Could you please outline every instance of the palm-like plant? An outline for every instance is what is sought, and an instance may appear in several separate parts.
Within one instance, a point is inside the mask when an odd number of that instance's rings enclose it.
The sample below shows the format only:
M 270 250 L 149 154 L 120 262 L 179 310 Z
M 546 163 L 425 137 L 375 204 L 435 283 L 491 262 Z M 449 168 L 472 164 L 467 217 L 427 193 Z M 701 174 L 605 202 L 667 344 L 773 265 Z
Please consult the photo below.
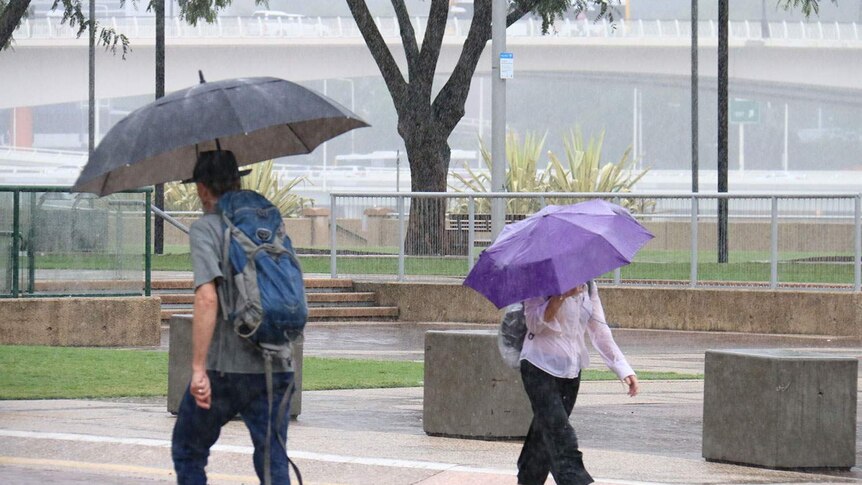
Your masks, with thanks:
M 273 169 L 273 160 L 253 165 L 251 173 L 242 179 L 242 188 L 246 190 L 254 190 L 265 196 L 278 208 L 284 217 L 291 217 L 299 214 L 302 208 L 313 203 L 312 199 L 304 198 L 290 191 L 301 182 L 306 181 L 305 177 L 296 177 L 283 186 L 279 186 L 277 173 Z M 196 211 L 201 210 L 200 202 L 194 185 L 176 182 L 165 185 L 165 203 L 168 210 L 179 211 Z
M 602 164 L 602 152 L 605 133 L 603 130 L 597 137 L 590 137 L 586 144 L 580 128 L 574 128 L 564 140 L 565 152 L 565 163 L 552 153 L 548 152 L 549 164 L 546 174 L 549 192 L 597 192 L 620 193 L 630 192 L 635 183 L 639 181 L 648 170 L 637 172 L 634 167 L 634 159 L 630 158 L 631 148 L 627 149 L 616 163 Z M 636 204 L 634 199 L 622 199 L 618 202 L 630 209 L 642 212 L 655 204 Z M 551 199 L 548 203 L 573 203 L 571 199 L 560 201 Z
M 278 177 L 273 168 L 273 160 L 264 162 L 254 165 L 251 173 L 242 179 L 242 188 L 246 190 L 253 190 L 265 196 L 278 208 L 284 217 L 290 217 L 298 215 L 304 206 L 313 204 L 312 199 L 302 197 L 290 191 L 300 183 L 308 180 L 304 177 L 297 177 L 280 187 Z
M 548 189 L 544 174 L 538 172 L 537 165 L 545 142 L 546 134 L 540 138 L 536 133 L 527 132 L 522 143 L 517 133 L 509 132 L 506 138 L 506 151 L 508 163 L 505 184 L 508 192 L 543 192 Z M 461 185 L 449 185 L 455 192 L 469 192 L 486 193 L 491 191 L 490 175 L 493 165 L 492 155 L 484 143 L 480 138 L 480 146 L 483 162 L 488 172 L 476 172 L 465 164 L 466 175 L 454 172 L 451 174 Z M 507 199 L 507 214 L 529 214 L 541 209 L 539 200 L 522 198 Z M 490 213 L 490 200 L 486 198 L 476 199 L 476 213 Z M 467 212 L 467 201 L 458 199 L 454 211 L 461 213 Z

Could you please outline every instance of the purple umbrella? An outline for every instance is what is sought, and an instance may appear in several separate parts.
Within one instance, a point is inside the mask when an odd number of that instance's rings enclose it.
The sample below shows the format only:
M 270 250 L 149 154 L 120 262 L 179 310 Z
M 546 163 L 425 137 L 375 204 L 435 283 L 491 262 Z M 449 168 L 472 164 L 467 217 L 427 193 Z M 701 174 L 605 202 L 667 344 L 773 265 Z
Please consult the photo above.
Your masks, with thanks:
M 548 206 L 530 217 L 505 227 L 495 242 L 481 254 L 478 261 L 463 283 L 481 293 L 499 308 L 534 297 L 557 295 L 587 281 L 631 262 L 636 252 L 654 236 L 636 221 L 625 208 L 598 199 L 567 206 Z

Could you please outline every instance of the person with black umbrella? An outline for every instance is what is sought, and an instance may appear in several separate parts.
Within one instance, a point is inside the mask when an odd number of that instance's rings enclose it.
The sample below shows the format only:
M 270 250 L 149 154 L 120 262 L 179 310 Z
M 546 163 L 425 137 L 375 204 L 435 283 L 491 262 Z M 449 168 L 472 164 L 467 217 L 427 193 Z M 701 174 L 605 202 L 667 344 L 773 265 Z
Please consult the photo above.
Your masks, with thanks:
M 72 189 L 102 196 L 128 189 L 178 180 L 195 183 L 205 214 L 191 226 L 190 239 L 195 291 L 193 326 L 193 377 L 181 404 L 172 442 L 172 452 L 179 484 L 207 483 L 205 471 L 210 448 L 218 438 L 221 427 L 239 412 L 248 427 L 255 446 L 254 467 L 263 484 L 290 483 L 286 450 L 287 419 L 279 419 L 289 407 L 293 375 L 287 348 L 278 339 L 301 334 L 307 315 L 302 273 L 277 209 L 257 193 L 240 190 L 240 166 L 289 155 L 310 153 L 323 142 L 355 128 L 370 126 L 357 116 L 325 96 L 288 81 L 269 77 L 229 79 L 208 83 L 200 72 L 200 83 L 157 100 L 125 116 L 105 136 L 89 158 Z M 265 280 L 271 286 L 253 294 L 238 311 L 229 304 L 239 301 L 234 285 L 236 265 L 234 249 L 237 243 L 245 258 L 237 256 L 251 272 L 265 277 L 245 279 L 247 289 Z M 252 212 L 268 225 L 242 228 L 245 240 L 227 213 L 247 209 L 246 202 L 257 208 Z M 255 269 L 256 258 L 263 253 L 272 259 Z M 271 296 L 288 296 L 299 299 L 288 302 Z M 279 272 L 277 279 L 266 273 L 266 268 Z M 272 396 L 282 397 L 274 408 Z M 298 469 L 292 466 L 301 485 Z M 269 298 L 260 298 L 265 289 Z M 237 320 L 230 326 L 226 319 Z M 254 327 L 245 335 L 242 330 Z
M 198 157 L 191 182 L 195 183 L 205 214 L 192 224 L 189 234 L 194 281 L 194 313 L 192 326 L 193 372 L 190 384 L 182 399 L 172 438 L 172 454 L 179 484 L 206 484 L 205 468 L 211 446 L 217 441 L 222 427 L 239 413 L 250 433 L 254 446 L 254 468 L 262 483 L 290 484 L 286 442 L 279 437 L 286 437 L 288 420 L 269 404 L 264 357 L 257 347 L 237 334 L 220 310 L 220 294 L 216 285 L 224 285 L 223 262 L 224 232 L 222 218 L 217 209 L 218 198 L 240 189 L 240 178 L 250 171 L 239 172 L 233 152 L 217 150 L 202 152 Z M 289 409 L 294 374 L 288 347 L 279 359 L 272 360 L 272 394 Z

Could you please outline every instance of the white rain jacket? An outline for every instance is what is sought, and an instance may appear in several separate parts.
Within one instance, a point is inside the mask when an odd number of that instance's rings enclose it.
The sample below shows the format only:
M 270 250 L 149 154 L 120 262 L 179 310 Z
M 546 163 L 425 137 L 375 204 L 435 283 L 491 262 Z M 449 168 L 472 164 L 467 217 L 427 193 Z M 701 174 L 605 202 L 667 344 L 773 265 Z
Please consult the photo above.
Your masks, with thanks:
M 574 378 L 590 364 L 589 354 L 585 342 L 585 333 L 589 334 L 592 344 L 608 367 L 621 379 L 635 374 L 617 345 L 607 324 L 596 286 L 593 284 L 593 291 L 588 298 L 586 289 L 579 295 L 565 299 L 554 319 L 548 322 L 544 321 L 544 313 L 549 300 L 545 296 L 524 301 L 524 307 L 528 332 L 526 336 L 520 356 L 521 360 L 527 360 L 537 367 L 554 376 L 564 378 Z

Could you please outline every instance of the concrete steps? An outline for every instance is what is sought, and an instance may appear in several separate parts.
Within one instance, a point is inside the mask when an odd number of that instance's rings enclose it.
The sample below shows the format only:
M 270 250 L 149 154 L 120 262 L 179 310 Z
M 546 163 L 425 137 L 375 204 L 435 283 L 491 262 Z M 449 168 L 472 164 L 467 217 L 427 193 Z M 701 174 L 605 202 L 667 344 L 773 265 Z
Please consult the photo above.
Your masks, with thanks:
M 316 278 L 305 280 L 306 291 L 309 307 L 309 321 L 344 320 L 393 320 L 398 318 L 399 312 L 398 307 L 388 307 L 376 305 L 375 293 L 353 291 L 353 280 L 339 279 Z M 175 314 L 192 314 L 193 297 L 192 280 L 154 280 L 152 283 L 153 295 L 161 298 L 161 319 L 164 324 Z

